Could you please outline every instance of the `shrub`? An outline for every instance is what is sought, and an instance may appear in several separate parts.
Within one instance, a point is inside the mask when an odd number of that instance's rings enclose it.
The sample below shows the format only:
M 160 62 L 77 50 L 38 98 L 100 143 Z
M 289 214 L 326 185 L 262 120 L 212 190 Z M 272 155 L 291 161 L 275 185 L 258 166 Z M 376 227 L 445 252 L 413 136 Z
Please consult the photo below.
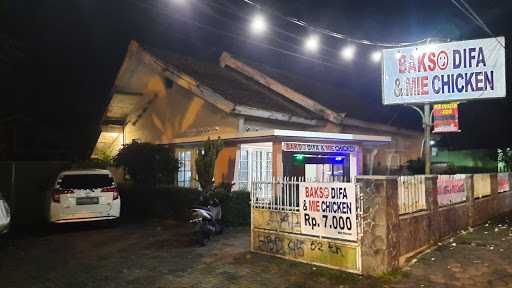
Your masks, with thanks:
M 210 199 L 218 199 L 222 206 L 222 215 L 223 223 L 228 226 L 246 226 L 250 224 L 250 194 L 246 191 L 234 191 L 230 193 L 226 192 L 219 192 L 211 193 L 209 196 Z
M 179 221 L 184 221 L 189 220 L 190 214 L 190 208 L 194 205 L 206 204 L 201 202 L 201 191 L 193 188 L 171 187 L 156 187 L 140 185 L 126 184 L 120 184 L 119 188 L 122 204 L 121 203 L 123 217 L 142 219 L 147 218 L 172 217 Z M 246 226 L 250 224 L 250 193 L 243 191 L 234 191 L 230 193 L 226 192 L 216 192 L 208 194 L 208 199 L 218 199 L 222 207 L 222 215 L 223 223 L 228 226 Z
M 160 145 L 148 143 L 140 143 L 134 142 L 124 146 L 113 159 L 115 167 L 123 167 L 135 184 L 142 185 L 156 186 L 160 184 L 174 184 L 176 173 L 179 167 L 178 161 L 174 156 L 174 151 L 169 147 L 165 145 Z
M 170 190 L 168 203 L 171 210 L 174 218 L 181 221 L 188 220 L 190 216 L 190 211 L 191 206 L 201 204 L 201 196 L 202 194 L 200 190 L 192 188 L 173 187 Z
M 189 216 L 189 208 L 200 203 L 200 191 L 196 189 L 175 187 L 154 187 L 146 185 L 120 184 L 119 189 L 122 203 L 121 206 L 123 217 L 139 218 L 167 217 L 172 216 L 178 220 L 186 220 Z

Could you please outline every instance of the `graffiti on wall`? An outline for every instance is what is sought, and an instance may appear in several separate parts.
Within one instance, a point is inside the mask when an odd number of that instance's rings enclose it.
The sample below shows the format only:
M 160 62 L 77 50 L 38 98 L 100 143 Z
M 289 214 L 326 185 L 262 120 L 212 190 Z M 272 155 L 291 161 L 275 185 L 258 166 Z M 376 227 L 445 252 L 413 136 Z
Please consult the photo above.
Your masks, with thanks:
M 260 231 L 253 231 L 253 250 L 269 254 L 282 256 L 288 258 L 298 259 L 303 261 L 335 266 L 355 270 L 357 269 L 357 247 L 346 245 L 339 241 L 322 239 L 314 239 L 297 235 L 276 233 Z

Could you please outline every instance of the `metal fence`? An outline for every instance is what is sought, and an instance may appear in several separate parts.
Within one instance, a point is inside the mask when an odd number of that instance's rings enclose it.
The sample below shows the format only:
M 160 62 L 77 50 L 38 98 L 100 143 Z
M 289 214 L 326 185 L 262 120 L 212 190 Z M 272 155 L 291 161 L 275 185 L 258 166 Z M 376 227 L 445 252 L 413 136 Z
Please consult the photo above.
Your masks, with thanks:
M 427 208 L 425 196 L 425 175 L 416 175 L 414 176 L 400 176 L 398 179 L 398 193 L 399 209 L 399 213 L 402 214 L 412 213 L 417 211 L 426 210 Z
M 252 207 L 274 210 L 289 211 L 299 211 L 299 185 L 306 180 L 302 177 L 272 177 L 272 179 L 267 181 L 263 180 L 255 180 L 251 182 L 250 190 L 251 196 L 251 203 Z
M 489 174 L 475 174 L 473 175 L 474 189 L 474 197 L 475 199 L 480 198 L 491 195 L 491 175 Z

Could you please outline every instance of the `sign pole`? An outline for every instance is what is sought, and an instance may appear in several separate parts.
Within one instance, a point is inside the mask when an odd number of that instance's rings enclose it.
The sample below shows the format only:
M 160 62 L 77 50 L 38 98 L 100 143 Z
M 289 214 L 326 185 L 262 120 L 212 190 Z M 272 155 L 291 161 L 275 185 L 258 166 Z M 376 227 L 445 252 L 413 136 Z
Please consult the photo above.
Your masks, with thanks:
M 431 130 L 432 124 L 431 109 L 430 104 L 424 104 L 423 119 L 424 135 L 424 139 L 425 143 L 424 144 L 425 150 L 424 148 L 425 170 L 425 175 L 430 175 L 431 173 L 431 155 L 432 157 L 431 150 Z
M 425 102 L 423 111 L 419 108 L 415 106 L 409 105 L 408 106 L 416 110 L 420 115 L 422 119 L 422 125 L 424 129 L 424 133 L 422 149 L 423 154 L 425 163 L 425 175 L 431 175 L 431 138 L 432 116 L 431 104 Z

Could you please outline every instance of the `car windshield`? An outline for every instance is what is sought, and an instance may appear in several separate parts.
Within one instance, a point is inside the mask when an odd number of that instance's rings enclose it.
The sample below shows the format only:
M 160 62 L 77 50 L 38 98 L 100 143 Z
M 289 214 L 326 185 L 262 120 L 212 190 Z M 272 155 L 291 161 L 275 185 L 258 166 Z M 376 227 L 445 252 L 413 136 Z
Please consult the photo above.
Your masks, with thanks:
M 62 189 L 92 189 L 97 188 L 110 187 L 114 185 L 113 179 L 110 175 L 106 174 L 79 174 L 75 175 L 64 175 L 60 180 L 58 184 Z

